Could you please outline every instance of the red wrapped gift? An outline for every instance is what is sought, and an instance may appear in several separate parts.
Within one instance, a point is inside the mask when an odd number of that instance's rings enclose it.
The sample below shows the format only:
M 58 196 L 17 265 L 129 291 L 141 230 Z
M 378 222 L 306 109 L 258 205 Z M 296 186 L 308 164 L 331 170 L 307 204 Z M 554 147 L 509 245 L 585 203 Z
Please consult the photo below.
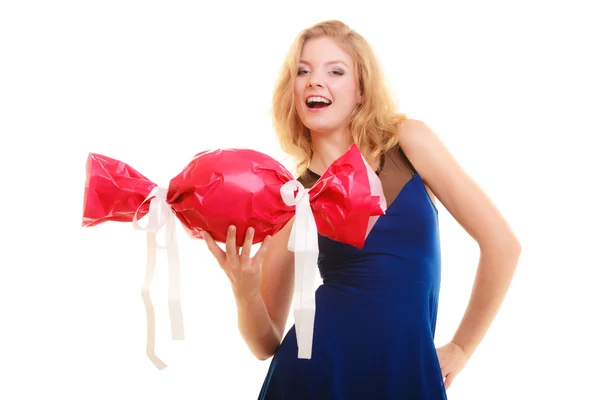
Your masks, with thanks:
M 247 228 L 255 227 L 254 243 L 262 242 L 267 235 L 274 235 L 296 214 L 288 248 L 296 253 L 296 322 L 299 339 L 299 357 L 310 358 L 312 337 L 311 321 L 306 318 L 314 318 L 314 282 L 318 252 L 317 232 L 326 237 L 361 248 L 376 219 L 385 212 L 386 204 L 378 177 L 365 161 L 356 145 L 352 145 L 349 150 L 333 163 L 310 190 L 305 190 L 302 186 L 283 165 L 268 155 L 250 149 L 222 149 L 198 153 L 182 172 L 170 181 L 168 188 L 162 188 L 123 162 L 104 156 L 92 153 L 88 156 L 83 215 L 83 226 L 90 227 L 107 221 L 132 222 L 137 229 L 148 231 L 148 255 L 147 276 L 142 289 L 149 320 L 147 354 L 160 369 L 166 365 L 154 355 L 153 313 L 148 293 L 155 262 L 155 247 L 166 247 L 168 251 L 171 277 L 170 297 L 169 301 L 173 337 L 183 339 L 183 328 L 179 300 L 179 263 L 175 241 L 175 217 L 191 236 L 199 239 L 206 230 L 218 242 L 225 242 L 227 227 L 234 224 L 237 228 L 237 245 L 242 246 Z M 156 234 L 164 227 L 167 239 L 163 246 L 157 245 Z M 146 216 L 148 221 L 143 229 L 138 221 Z

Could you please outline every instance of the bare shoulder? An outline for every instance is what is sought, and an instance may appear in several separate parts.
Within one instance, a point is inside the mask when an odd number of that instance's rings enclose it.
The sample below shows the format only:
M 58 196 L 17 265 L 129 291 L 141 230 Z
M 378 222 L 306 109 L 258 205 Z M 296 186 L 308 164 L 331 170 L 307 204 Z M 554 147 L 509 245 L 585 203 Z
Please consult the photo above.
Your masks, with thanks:
M 462 167 L 437 135 L 425 122 L 414 119 L 406 119 L 400 126 L 398 130 L 398 137 L 399 143 L 406 155 L 428 187 L 460 225 L 482 246 L 503 244 L 515 245 L 517 241 L 505 220 L 492 201 Z
M 459 171 L 449 171 L 448 168 L 460 169 L 459 165 L 436 134 L 425 122 L 415 119 L 407 119 L 401 123 L 398 129 L 398 140 L 401 147 L 415 168 L 419 173 L 425 182 L 429 184 L 434 176 L 445 171 L 449 176 Z

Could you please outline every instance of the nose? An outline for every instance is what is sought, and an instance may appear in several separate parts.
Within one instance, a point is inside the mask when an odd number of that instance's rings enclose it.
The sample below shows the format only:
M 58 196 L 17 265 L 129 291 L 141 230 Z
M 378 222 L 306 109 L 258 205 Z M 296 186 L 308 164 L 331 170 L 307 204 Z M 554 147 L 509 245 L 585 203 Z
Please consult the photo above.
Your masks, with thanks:
M 321 80 L 314 74 L 313 73 L 307 83 L 309 87 L 318 87 L 316 86 L 323 88 L 324 86 Z

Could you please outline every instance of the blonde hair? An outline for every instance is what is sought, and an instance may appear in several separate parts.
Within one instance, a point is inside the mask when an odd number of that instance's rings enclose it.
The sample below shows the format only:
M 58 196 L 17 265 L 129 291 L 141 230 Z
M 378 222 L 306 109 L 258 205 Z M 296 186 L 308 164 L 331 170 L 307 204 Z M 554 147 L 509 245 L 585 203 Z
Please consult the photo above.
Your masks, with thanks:
M 324 36 L 331 38 L 353 58 L 360 89 L 363 95 L 363 101 L 352 113 L 350 119 L 350 127 L 353 141 L 359 148 L 367 160 L 372 161 L 398 143 L 397 134 L 399 124 L 408 117 L 395 111 L 396 105 L 384 81 L 383 73 L 372 48 L 364 38 L 341 21 L 329 20 L 314 25 L 299 33 L 288 52 L 276 83 L 272 102 L 273 126 L 282 150 L 293 158 L 295 173 L 302 174 L 308 166 L 312 155 L 311 138 L 307 127 L 301 122 L 294 105 L 294 82 L 296 78 L 300 56 L 305 42 L 312 39 Z

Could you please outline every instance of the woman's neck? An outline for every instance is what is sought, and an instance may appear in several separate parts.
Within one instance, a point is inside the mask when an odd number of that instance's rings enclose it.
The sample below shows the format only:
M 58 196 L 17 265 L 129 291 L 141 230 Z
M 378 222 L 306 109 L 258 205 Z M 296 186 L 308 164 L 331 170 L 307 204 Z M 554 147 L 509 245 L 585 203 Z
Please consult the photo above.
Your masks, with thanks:
M 336 160 L 340 157 L 349 149 L 353 142 L 349 129 L 347 130 L 325 134 L 321 134 L 316 132 L 311 132 L 312 148 L 313 151 L 309 166 L 310 170 L 317 174 L 322 175 L 327 168 Z

